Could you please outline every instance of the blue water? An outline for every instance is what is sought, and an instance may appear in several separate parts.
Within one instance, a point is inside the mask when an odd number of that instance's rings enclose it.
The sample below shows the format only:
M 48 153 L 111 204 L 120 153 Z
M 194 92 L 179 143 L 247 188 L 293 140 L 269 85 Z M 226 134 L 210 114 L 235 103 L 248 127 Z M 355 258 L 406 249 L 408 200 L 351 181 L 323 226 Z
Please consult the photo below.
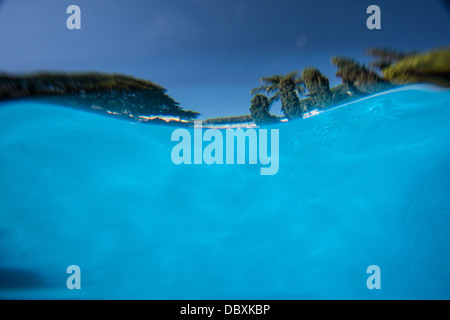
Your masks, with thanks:
M 413 86 L 346 105 L 314 117 L 271 127 L 280 129 L 280 165 L 278 175 L 262 177 L 259 165 L 173 165 L 170 156 L 174 144 L 170 139 L 173 128 L 132 123 L 72 109 L 30 102 L 2 103 L 0 112 L 0 297 L 34 299 L 276 299 L 450 299 L 450 92 Z M 70 290 L 66 288 L 67 267 L 74 264 L 81 268 L 81 290 Z M 377 264 L 381 270 L 381 290 L 368 290 L 366 268 Z

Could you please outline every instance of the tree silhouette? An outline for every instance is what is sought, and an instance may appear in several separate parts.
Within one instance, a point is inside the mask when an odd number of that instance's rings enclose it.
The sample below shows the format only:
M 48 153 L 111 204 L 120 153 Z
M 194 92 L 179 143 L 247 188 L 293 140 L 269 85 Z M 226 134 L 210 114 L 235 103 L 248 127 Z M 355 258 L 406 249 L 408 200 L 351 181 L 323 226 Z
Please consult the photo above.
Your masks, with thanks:
M 299 96 L 304 94 L 305 90 L 303 86 L 303 82 L 299 77 L 297 72 L 292 72 L 285 75 L 277 75 L 266 77 L 262 77 L 260 80 L 263 85 L 252 90 L 251 93 L 253 95 L 257 93 L 265 93 L 270 96 L 269 101 L 271 105 L 273 102 L 281 100 L 282 107 L 281 108 L 286 117 L 290 119 L 300 117 L 302 113 Z
M 93 105 L 125 115 L 158 115 L 178 117 L 182 119 L 190 120 L 200 116 L 198 112 L 183 109 L 178 102 L 168 95 L 166 89 L 152 82 L 118 74 L 84 73 L 38 73 L 36 74 L 16 76 L 0 74 L 0 101 L 13 98 L 38 97 L 67 105 L 89 108 Z
M 414 55 L 418 52 L 408 52 L 408 53 L 396 51 L 391 49 L 385 48 L 372 47 L 365 50 L 366 55 L 370 56 L 376 59 L 376 60 L 369 63 L 369 66 L 377 69 L 381 71 L 395 63 L 400 60 L 408 56 Z
M 273 123 L 278 121 L 276 117 L 270 114 L 269 109 L 270 111 L 271 104 L 269 100 L 266 95 L 260 94 L 256 94 L 251 101 L 251 105 L 250 109 L 252 118 L 255 123 L 259 125 L 264 124 L 268 124 Z
M 312 105 L 323 109 L 332 103 L 333 97 L 332 93 L 330 89 L 329 82 L 328 78 L 323 75 L 317 68 L 312 67 L 308 67 L 303 70 L 302 74 L 302 78 L 304 82 L 305 86 L 309 93 L 308 95 L 311 101 Z
M 339 56 L 334 56 L 331 60 L 332 64 L 338 68 L 336 75 L 342 79 L 343 83 L 347 84 L 350 90 L 354 94 L 360 94 L 371 93 L 379 91 L 387 87 L 388 83 L 381 78 L 376 72 L 370 70 L 363 65 L 360 64 L 353 59 Z

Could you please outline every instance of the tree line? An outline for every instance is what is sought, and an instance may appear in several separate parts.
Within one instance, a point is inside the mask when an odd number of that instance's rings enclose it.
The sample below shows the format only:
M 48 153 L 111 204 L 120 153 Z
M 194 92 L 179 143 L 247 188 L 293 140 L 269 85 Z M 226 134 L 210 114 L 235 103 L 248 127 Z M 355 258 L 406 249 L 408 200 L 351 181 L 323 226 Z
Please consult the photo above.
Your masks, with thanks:
M 341 79 L 342 83 L 334 87 L 330 87 L 329 79 L 313 66 L 307 67 L 300 72 L 294 71 L 284 75 L 265 76 L 260 79 L 261 85 L 251 90 L 252 97 L 250 110 L 253 121 L 259 125 L 270 124 L 280 120 L 277 116 L 270 114 L 270 109 L 274 102 L 281 101 L 281 109 L 286 119 L 295 119 L 314 109 L 325 109 L 346 101 L 391 88 L 394 84 L 384 78 L 381 74 L 384 70 L 400 60 L 415 54 L 415 53 L 404 53 L 382 48 L 371 48 L 366 50 L 366 53 L 375 59 L 368 67 L 359 63 L 353 59 L 341 56 L 333 56 L 330 63 L 337 68 L 336 76 Z

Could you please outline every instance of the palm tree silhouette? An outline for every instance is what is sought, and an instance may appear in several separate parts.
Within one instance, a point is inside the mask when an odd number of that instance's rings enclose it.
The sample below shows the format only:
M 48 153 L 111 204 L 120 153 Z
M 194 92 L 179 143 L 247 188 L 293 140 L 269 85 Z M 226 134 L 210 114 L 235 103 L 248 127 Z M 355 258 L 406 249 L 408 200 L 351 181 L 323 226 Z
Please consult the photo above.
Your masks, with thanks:
M 290 119 L 296 118 L 302 116 L 302 110 L 300 103 L 299 95 L 303 95 L 305 91 L 302 80 L 297 71 L 293 71 L 285 75 L 277 75 L 266 77 L 262 77 L 260 80 L 262 85 L 251 90 L 250 94 L 254 95 L 258 93 L 264 93 L 271 97 L 268 99 L 271 106 L 273 102 L 281 100 L 282 107 L 281 108 L 286 117 Z

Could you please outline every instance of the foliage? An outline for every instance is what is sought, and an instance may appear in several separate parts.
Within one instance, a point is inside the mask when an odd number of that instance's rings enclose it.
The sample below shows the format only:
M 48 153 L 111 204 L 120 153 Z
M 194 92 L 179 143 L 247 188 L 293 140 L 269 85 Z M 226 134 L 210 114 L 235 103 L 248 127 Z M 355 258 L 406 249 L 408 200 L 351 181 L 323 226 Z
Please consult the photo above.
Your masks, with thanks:
M 198 117 L 199 113 L 182 109 L 179 104 L 166 93 L 166 89 L 152 82 L 116 74 L 86 73 L 79 74 L 51 73 L 39 73 L 37 74 L 20 76 L 0 75 L 0 100 L 15 98 L 36 97 L 42 97 L 54 102 L 89 108 L 93 105 L 123 114 L 144 115 L 156 115 L 175 116 L 184 119 L 192 119 Z
M 213 118 L 209 119 L 203 121 L 203 124 L 208 125 L 221 124 L 240 123 L 251 122 L 253 119 L 251 115 L 244 115 L 240 116 L 222 117 Z
M 384 77 L 388 80 L 395 83 L 403 83 L 426 82 L 432 83 L 447 87 L 450 87 L 450 48 L 443 48 L 434 50 L 420 54 L 413 55 L 405 57 L 389 67 L 383 70 Z
M 383 80 L 378 74 L 370 70 L 364 66 L 358 63 L 354 59 L 338 56 L 334 56 L 331 61 L 333 65 L 337 67 L 338 69 L 336 76 L 341 78 L 344 83 L 348 85 L 351 92 L 358 95 L 366 93 L 373 93 L 388 88 L 388 83 Z
M 278 121 L 276 117 L 270 114 L 270 107 L 271 105 L 266 95 L 260 94 L 256 94 L 251 101 L 251 105 L 250 109 L 252 118 L 255 123 L 259 125 L 268 124 L 273 123 Z
M 336 86 L 331 88 L 330 90 L 332 94 L 332 98 L 334 106 L 335 105 L 339 103 L 343 103 L 351 100 L 357 97 L 351 95 L 349 86 L 346 84 L 340 84 Z
M 308 95 L 311 101 L 312 105 L 323 109 L 327 106 L 331 104 L 333 96 L 330 90 L 329 82 L 328 78 L 323 75 L 319 70 L 313 67 L 308 67 L 303 70 L 302 74 L 302 78 L 304 82 L 305 86 L 309 93 Z
M 263 84 L 262 86 L 252 89 L 251 94 L 253 95 L 257 93 L 265 93 L 270 96 L 269 103 L 271 104 L 275 101 L 281 100 L 282 108 L 283 113 L 290 119 L 300 117 L 302 113 L 302 109 L 300 104 L 299 95 L 303 95 L 305 90 L 302 81 L 299 77 L 297 72 L 292 72 L 286 75 L 276 75 L 268 77 L 264 77 L 260 80 Z
M 381 71 L 390 66 L 394 63 L 406 57 L 417 53 L 414 52 L 408 53 L 396 51 L 391 49 L 385 48 L 374 47 L 366 49 L 366 55 L 367 55 L 377 59 L 368 65 Z

